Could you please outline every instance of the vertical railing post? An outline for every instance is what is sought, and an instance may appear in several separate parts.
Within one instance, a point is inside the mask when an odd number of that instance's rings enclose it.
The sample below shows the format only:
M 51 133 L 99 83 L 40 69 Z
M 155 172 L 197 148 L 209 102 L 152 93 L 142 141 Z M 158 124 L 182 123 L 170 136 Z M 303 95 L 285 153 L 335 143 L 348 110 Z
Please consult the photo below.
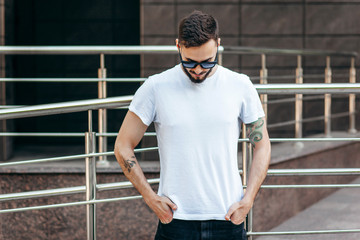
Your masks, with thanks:
M 350 94 L 349 97 L 349 133 L 351 133 L 353 134 L 357 132 L 355 125 L 356 121 L 355 116 L 355 110 L 356 98 L 355 94 Z M 356 76 L 355 61 L 355 57 L 352 57 L 351 60 L 350 72 L 349 83 L 356 83 Z
M 263 54 L 261 56 L 261 62 L 260 79 L 260 84 L 267 84 L 268 82 L 268 72 L 266 66 L 266 56 L 267 55 Z M 268 98 L 267 94 L 261 94 L 260 97 L 263 107 L 263 109 L 265 113 L 265 118 L 268 119 L 267 117 L 268 113 L 267 111 L 268 109 Z
M 331 135 L 331 94 L 325 94 L 324 105 L 324 119 L 325 135 L 326 137 L 330 137 Z M 326 59 L 325 78 L 325 83 L 330 84 L 332 81 L 332 73 L 330 65 L 330 56 L 327 56 Z
M 243 171 L 242 180 L 243 185 L 246 185 L 247 183 L 247 144 L 244 140 L 242 143 L 242 167 Z M 242 124 L 242 139 L 246 139 L 246 125 L 244 124 Z
M 218 53 L 218 64 L 221 65 L 223 64 L 223 55 L 222 51 Z
M 243 172 L 242 177 L 242 182 L 243 186 L 246 186 L 247 184 L 247 142 L 243 141 L 242 144 L 242 168 Z M 242 127 L 242 138 L 243 140 L 247 138 L 246 135 L 246 126 L 243 122 Z M 250 219 L 247 219 L 247 221 L 244 223 L 246 224 L 245 228 L 248 229 L 248 221 Z M 243 190 L 246 191 L 246 189 Z
M 4 46 L 5 44 L 5 0 L 0 0 L 0 46 Z M 3 136 L 5 137 L 0 137 L 0 161 L 6 161 L 8 158 L 9 154 L 8 137 Z M 5 81 L 0 81 L 0 105 L 6 105 L 6 85 Z M 4 54 L 0 54 L 0 78 L 5 78 L 6 76 L 5 71 L 6 67 L 5 60 L 5 56 Z M 0 132 L 4 132 L 8 131 L 7 126 L 7 121 L 5 120 L 0 120 Z
M 99 153 L 105 153 L 107 150 L 107 138 L 108 137 L 101 135 L 106 133 L 107 131 L 107 110 L 105 109 L 99 109 L 98 112 L 98 116 L 99 132 L 100 136 L 99 137 Z M 99 80 L 98 85 L 98 98 L 102 99 L 107 97 L 106 75 L 105 61 L 105 57 L 103 53 L 101 54 L 100 55 L 100 67 L 98 70 L 98 76 Z M 109 166 L 109 163 L 106 156 L 100 156 L 98 161 L 97 166 L 101 167 L 105 167 Z
M 296 94 L 295 97 L 295 138 L 302 138 L 303 120 L 303 94 Z M 303 82 L 303 75 L 302 60 L 302 56 L 298 54 L 297 59 L 296 78 L 296 84 L 302 84 Z M 295 146 L 302 147 L 305 145 L 301 142 L 297 142 Z
M 95 200 L 96 198 L 96 162 L 95 157 L 86 157 L 85 161 L 86 161 L 85 171 L 86 185 L 86 201 Z M 87 204 L 86 207 L 87 236 L 87 240 L 96 240 L 96 204 Z M 94 153 L 96 148 L 96 137 L 93 131 L 92 126 L 92 110 L 88 110 L 88 123 L 89 127 L 88 132 L 85 133 L 85 153 L 87 154 Z
M 252 164 L 253 152 L 253 145 L 249 142 L 248 144 L 247 142 L 248 150 L 248 154 L 247 163 L 248 161 L 247 168 L 247 172 L 250 173 L 250 169 Z M 253 232 L 253 207 L 252 207 L 249 212 L 248 215 L 248 228 L 247 230 L 250 235 Z M 248 240 L 252 240 L 253 239 L 252 235 L 249 236 Z M 248 185 L 248 182 L 247 183 Z

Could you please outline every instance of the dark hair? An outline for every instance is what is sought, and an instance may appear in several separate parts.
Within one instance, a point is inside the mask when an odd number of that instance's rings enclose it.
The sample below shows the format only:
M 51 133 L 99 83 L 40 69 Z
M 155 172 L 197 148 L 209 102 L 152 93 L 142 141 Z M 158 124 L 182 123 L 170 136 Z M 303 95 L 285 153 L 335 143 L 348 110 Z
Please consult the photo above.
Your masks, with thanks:
M 180 21 L 179 26 L 178 39 L 180 44 L 184 45 L 186 47 L 195 47 L 200 46 L 205 43 L 212 39 L 216 41 L 219 37 L 219 33 L 218 24 L 217 20 L 209 14 L 202 13 L 201 11 L 194 11 L 188 16 L 187 16 Z

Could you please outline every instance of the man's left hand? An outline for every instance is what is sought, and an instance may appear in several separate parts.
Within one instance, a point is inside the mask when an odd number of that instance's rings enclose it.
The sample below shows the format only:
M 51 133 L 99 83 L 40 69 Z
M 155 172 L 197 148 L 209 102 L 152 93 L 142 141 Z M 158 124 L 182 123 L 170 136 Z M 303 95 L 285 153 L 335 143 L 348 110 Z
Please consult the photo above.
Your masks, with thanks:
M 246 216 L 250 210 L 252 206 L 253 202 L 245 199 L 244 197 L 240 202 L 237 202 L 232 205 L 229 209 L 225 217 L 226 220 L 231 220 L 232 223 L 238 225 L 245 221 Z

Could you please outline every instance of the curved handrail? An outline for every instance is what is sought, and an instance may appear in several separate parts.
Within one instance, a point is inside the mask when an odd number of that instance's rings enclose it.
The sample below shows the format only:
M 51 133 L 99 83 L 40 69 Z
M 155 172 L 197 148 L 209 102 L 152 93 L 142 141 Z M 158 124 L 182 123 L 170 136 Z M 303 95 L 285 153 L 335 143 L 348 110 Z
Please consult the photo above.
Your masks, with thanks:
M 0 110 L 0 120 L 20 118 L 40 116 L 76 112 L 91 110 L 95 110 L 103 108 L 114 108 L 126 106 L 131 102 L 133 96 L 123 96 L 121 97 L 113 97 L 102 99 L 94 99 L 59 103 L 55 103 L 31 106 Z M 260 84 L 255 84 L 255 87 L 260 94 L 294 94 L 298 93 L 309 94 L 325 94 L 330 93 L 335 94 L 356 93 L 360 93 L 360 83 L 351 84 L 347 83 L 341 83 L 337 84 L 268 84 L 264 85 Z
M 297 49 L 281 49 L 273 48 L 253 47 L 231 46 L 224 46 L 224 52 L 222 53 L 233 54 L 263 54 L 284 55 L 310 55 L 331 56 L 339 56 L 350 57 L 348 56 L 354 57 L 358 56 L 358 53 L 353 51 L 350 52 L 346 51 L 331 51 L 327 50 Z
M 310 84 L 253 84 L 257 90 L 259 94 L 331 94 L 343 94 L 360 93 L 360 83 L 333 83 L 329 84 L 325 83 L 321 83 L 315 84 L 314 82 Z
M 0 46 L 0 55 L 42 55 L 46 54 L 73 55 L 84 55 L 107 54 L 117 54 L 121 55 L 152 53 L 152 54 L 177 53 L 177 48 L 173 45 L 165 45 L 161 46 L 151 45 L 141 45 L 137 46 Z M 359 55 L 355 52 L 319 50 L 303 49 L 283 49 L 259 47 L 226 46 L 219 46 L 219 53 L 234 54 L 265 54 L 298 55 L 310 55 L 333 56 L 346 56 L 355 57 Z
M 266 176 L 331 176 L 335 175 L 339 176 L 360 175 L 360 168 L 326 168 L 322 169 L 316 168 L 310 169 L 269 169 Z M 23 199 L 27 199 L 45 197 L 64 195 L 73 194 L 84 193 L 86 189 L 85 186 L 74 186 L 76 187 L 71 187 L 52 189 L 39 190 L 22 192 L 18 193 L 10 193 L 0 194 L 0 202 Z M 352 188 L 359 188 L 360 186 L 359 184 L 310 184 L 308 185 L 262 185 L 261 188 L 319 188 L 317 187 L 335 188 L 339 187 L 343 188 L 347 187 Z M 96 190 L 101 191 L 116 190 L 134 187 L 130 181 L 124 181 L 122 182 L 117 182 L 98 184 L 96 186 Z M 159 178 L 154 178 L 146 180 L 150 184 L 158 184 L 160 180 Z M 239 174 L 243 174 L 243 170 L 238 170 Z
M 86 55 L 109 54 L 124 54 L 128 55 L 131 54 L 154 53 L 162 54 L 165 53 L 176 53 L 177 51 L 176 46 L 153 46 L 149 45 L 147 46 L 0 46 L 0 54 L 15 55 L 41 55 L 45 54 L 74 55 Z M 220 47 L 219 50 L 221 52 L 224 50 Z
M 133 96 L 124 96 L 120 97 L 113 97 L 101 99 L 94 99 L 86 100 L 74 101 L 59 103 L 55 103 L 38 105 L 22 107 L 17 108 L 0 110 L 0 120 L 20 118 L 50 115 L 68 113 L 85 111 L 90 110 L 95 110 L 103 108 L 113 108 L 127 106 L 132 100 Z

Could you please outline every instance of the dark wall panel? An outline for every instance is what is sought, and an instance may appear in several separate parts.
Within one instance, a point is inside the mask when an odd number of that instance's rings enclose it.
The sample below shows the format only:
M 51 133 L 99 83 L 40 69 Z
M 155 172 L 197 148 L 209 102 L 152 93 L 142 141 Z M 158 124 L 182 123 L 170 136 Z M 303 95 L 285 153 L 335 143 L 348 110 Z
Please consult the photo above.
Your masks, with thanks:
M 15 1 L 13 12 L 15 20 L 14 35 L 14 41 L 11 45 L 59 45 L 63 46 L 70 45 L 140 45 L 140 1 L 124 1 L 108 0 L 104 1 L 92 0 L 72 1 L 68 0 L 58 1 L 28 0 L 26 1 Z M 100 62 L 100 56 L 84 55 L 47 55 L 43 56 L 17 56 L 12 59 L 13 72 L 11 77 L 66 78 L 97 78 Z M 97 83 L 64 83 L 14 83 L 14 104 L 25 105 L 30 105 L 86 99 L 98 98 Z M 16 120 L 15 125 L 16 131 L 23 132 L 40 132 L 44 131 L 57 132 L 82 132 L 87 129 L 86 113 L 80 113 L 61 116 L 44 117 Z M 108 77 L 140 77 L 140 56 L 132 56 L 110 55 L 105 57 L 105 65 Z M 108 84 L 108 96 L 131 95 L 138 89 L 139 83 L 129 84 Z M 17 143 L 82 143 L 84 139 L 59 139 L 17 138 Z M 109 111 L 109 129 L 117 131 L 126 111 Z M 97 120 L 95 116 L 95 125 Z

